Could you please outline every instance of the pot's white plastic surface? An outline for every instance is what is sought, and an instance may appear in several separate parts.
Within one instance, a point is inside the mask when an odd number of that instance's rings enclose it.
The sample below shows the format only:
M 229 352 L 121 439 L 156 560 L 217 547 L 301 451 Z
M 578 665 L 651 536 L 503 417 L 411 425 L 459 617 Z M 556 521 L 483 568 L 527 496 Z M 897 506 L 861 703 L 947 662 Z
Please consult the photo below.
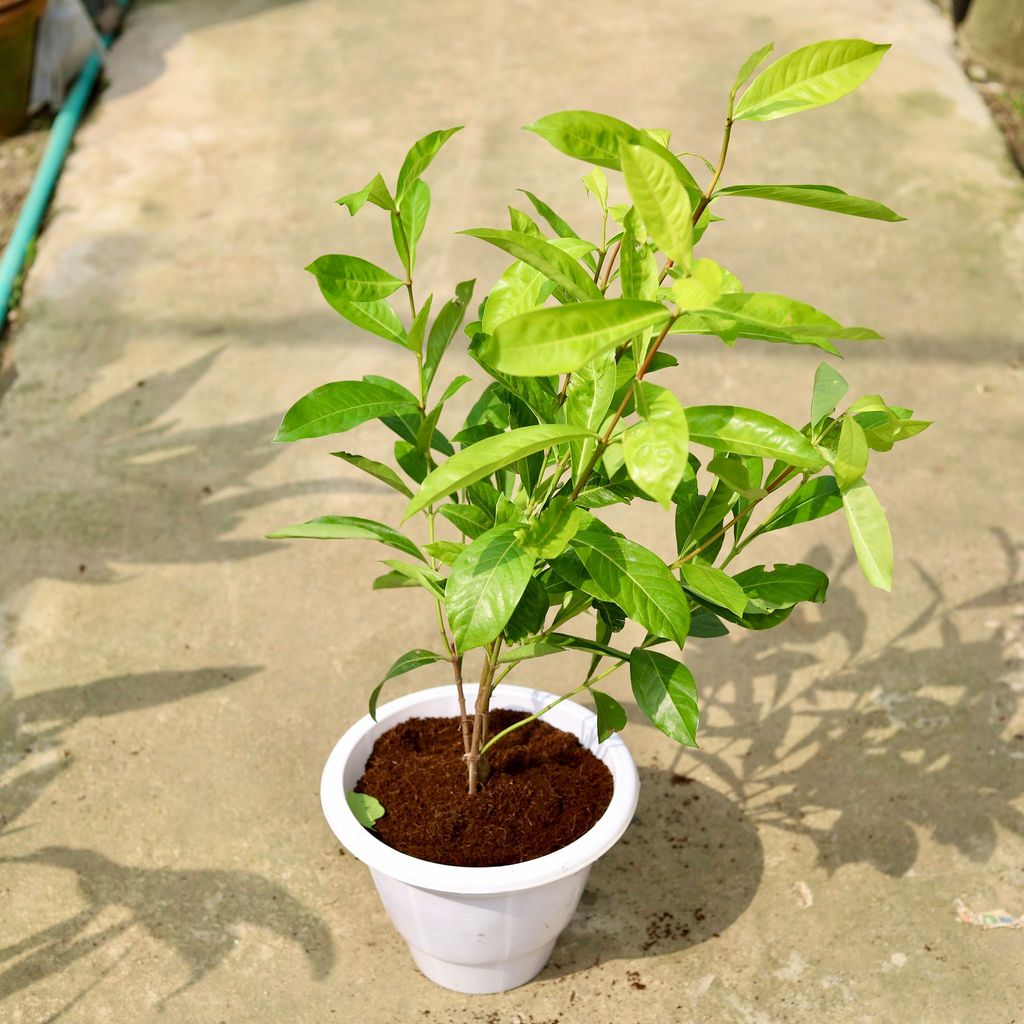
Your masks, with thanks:
M 574 913 L 591 865 L 618 840 L 634 816 L 639 790 L 638 773 L 628 749 L 617 734 L 598 745 L 595 714 L 567 700 L 545 715 L 545 721 L 574 735 L 610 768 L 614 782 L 613 798 L 604 814 L 588 833 L 557 852 L 520 864 L 499 867 L 469 868 L 436 864 L 408 856 L 383 844 L 355 820 L 345 797 L 359 779 L 377 737 L 409 717 L 455 716 L 459 711 L 453 686 L 426 689 L 380 706 L 376 723 L 367 715 L 348 729 L 330 754 L 321 780 L 321 801 L 328 824 L 345 849 L 368 866 L 389 917 L 408 944 L 416 964 L 430 980 L 462 993 L 493 993 L 517 987 L 530 980 L 544 967 L 559 935 Z M 536 712 L 557 698 L 543 691 L 503 685 L 495 693 L 493 707 Z M 476 687 L 466 686 L 467 699 L 472 707 Z

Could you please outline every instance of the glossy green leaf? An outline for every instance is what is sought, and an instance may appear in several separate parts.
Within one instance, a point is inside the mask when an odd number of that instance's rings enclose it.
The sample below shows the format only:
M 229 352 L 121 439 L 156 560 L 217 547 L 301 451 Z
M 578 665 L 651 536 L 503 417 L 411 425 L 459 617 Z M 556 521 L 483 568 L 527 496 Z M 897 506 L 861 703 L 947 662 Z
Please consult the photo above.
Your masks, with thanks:
M 673 300 L 680 311 L 715 308 L 725 291 L 731 287 L 730 274 L 715 261 L 705 258 L 695 262 L 689 275 L 676 280 L 671 290 Z
M 889 222 L 900 222 L 906 219 L 882 204 L 872 200 L 849 194 L 833 186 L 811 185 L 760 184 L 756 185 L 738 185 L 725 187 L 716 191 L 715 196 L 742 196 L 772 200 L 858 217 Z
M 532 235 L 543 239 L 544 235 L 539 226 L 534 222 L 530 216 L 514 207 L 509 206 L 510 230 Z
M 867 581 L 873 586 L 887 591 L 891 590 L 893 569 L 892 539 L 885 514 L 877 496 L 862 477 L 842 494 L 843 505 L 851 537 L 858 560 Z
M 483 479 L 500 468 L 543 449 L 587 436 L 592 433 L 581 428 L 558 424 L 541 424 L 516 429 L 483 440 L 458 452 L 428 475 L 419 491 L 409 503 L 403 519 L 407 519 L 417 511 L 458 490 Z
M 347 462 L 399 492 L 411 498 L 412 492 L 395 472 L 389 467 L 381 463 L 363 456 L 341 451 L 337 451 L 330 454 Z
M 655 300 L 658 290 L 658 270 L 655 256 L 646 242 L 646 230 L 635 209 L 631 206 L 624 219 L 624 228 L 620 253 L 620 279 L 623 297 L 648 301 Z
M 337 200 L 338 204 L 347 208 L 351 216 L 355 216 L 367 201 L 385 210 L 394 211 L 395 207 L 393 200 L 381 174 L 377 173 L 371 181 L 359 191 L 351 193 Z
M 481 355 L 498 370 L 517 376 L 534 377 L 573 372 L 646 327 L 664 324 L 671 316 L 661 304 L 627 299 L 612 299 L 539 309 L 518 316 L 501 324 L 482 346 Z
M 417 247 L 425 226 L 430 206 L 430 190 L 425 181 L 416 180 L 410 186 L 402 202 L 399 214 L 393 214 L 391 218 L 392 232 L 396 248 L 407 274 L 411 277 L 414 271 Z
M 423 346 L 423 340 L 426 334 L 426 327 L 429 320 L 433 298 L 431 293 L 422 304 L 410 326 L 406 343 L 406 347 L 418 354 L 422 352 Z
M 824 602 L 829 582 L 826 574 L 812 565 L 799 564 L 778 564 L 770 568 L 764 565 L 754 566 L 737 573 L 733 579 L 741 586 L 750 601 L 751 609 L 768 612 L 791 607 L 800 602 Z
M 425 557 L 417 545 L 403 534 L 393 528 L 375 521 L 353 516 L 323 516 L 301 524 L 280 528 L 266 535 L 271 539 L 303 538 L 314 539 L 373 539 L 425 561 Z
M 422 649 L 415 649 L 404 654 L 396 660 L 372 692 L 369 701 L 369 715 L 376 722 L 376 713 L 380 694 L 386 682 L 396 677 L 427 665 L 436 663 L 447 659 L 430 651 Z
M 523 547 L 537 558 L 544 559 L 555 558 L 563 552 L 581 525 L 583 517 L 576 507 L 564 497 L 555 497 L 540 515 L 521 535 Z
M 578 301 L 601 298 L 601 293 L 584 267 L 552 242 L 519 232 L 496 229 L 480 228 L 459 232 L 488 242 L 538 270 Z
M 621 162 L 626 184 L 635 207 L 650 236 L 664 253 L 681 267 L 689 267 L 693 242 L 692 210 L 689 195 L 667 159 L 657 152 L 635 145 L 623 145 L 621 152 Z
M 612 532 L 595 520 L 576 533 L 571 544 L 590 578 L 602 592 L 596 596 L 614 603 L 623 609 L 627 615 L 656 635 L 666 637 L 683 647 L 689 626 L 689 607 L 686 598 L 668 567 L 657 555 L 638 544 Z
M 500 324 L 512 318 L 541 306 L 554 289 L 554 283 L 541 272 L 527 263 L 517 260 L 506 269 L 488 296 L 481 325 L 481 332 L 490 336 Z
M 597 432 L 608 413 L 616 384 L 616 366 L 613 353 L 609 351 L 604 356 L 591 360 L 573 373 L 569 381 L 563 408 L 566 423 Z M 597 438 L 589 437 L 581 441 L 571 443 L 573 481 L 577 481 L 582 471 L 593 455 Z
M 376 265 L 358 257 L 338 254 L 320 256 L 304 269 L 314 275 L 322 291 L 329 302 L 334 297 L 354 302 L 367 302 L 384 299 L 402 286 L 402 281 Z
M 761 486 L 761 474 L 759 461 L 751 457 L 742 458 L 729 454 L 719 454 L 708 463 L 708 470 L 719 478 L 733 491 L 745 498 L 758 500 L 768 492 Z
M 625 709 L 613 698 L 608 694 L 590 687 L 589 691 L 594 701 L 597 714 L 597 737 L 599 743 L 603 743 L 614 733 L 624 729 L 628 721 Z
M 836 480 L 841 490 L 845 491 L 865 474 L 868 463 L 868 445 L 864 430 L 854 418 L 847 416 L 842 418 L 842 425 L 833 468 Z
M 574 650 L 611 657 L 620 660 L 628 660 L 628 653 L 607 646 L 588 639 L 559 633 L 552 633 L 543 639 L 539 639 L 511 648 L 507 648 L 500 653 L 498 661 L 504 664 L 548 655 L 566 650 Z
M 559 112 L 544 117 L 525 128 L 543 137 L 561 152 L 593 164 L 617 170 L 621 169 L 620 148 L 622 144 L 637 145 L 659 154 L 669 165 L 690 196 L 691 205 L 699 200 L 701 189 L 683 164 L 655 136 L 659 133 L 640 129 L 613 117 L 593 112 L 576 110 Z M 614 215 L 625 211 L 609 208 Z
M 433 160 L 440 149 L 451 136 L 460 130 L 462 126 L 456 126 L 448 129 L 433 131 L 414 143 L 407 154 L 398 175 L 396 194 L 399 207 L 401 207 L 406 196 L 415 181 L 419 179 Z
M 696 736 L 699 720 L 696 686 L 692 674 L 683 664 L 658 652 L 637 647 L 630 654 L 630 675 L 633 692 L 639 707 L 654 725 L 667 736 L 685 746 L 697 747 Z
M 608 210 L 608 184 L 607 177 L 599 167 L 594 167 L 582 180 L 587 192 L 594 196 L 603 210 Z
M 755 70 L 774 49 L 774 43 L 768 43 L 750 55 L 739 69 L 731 89 L 731 94 L 735 96 L 746 83 Z
M 778 506 L 759 529 L 761 533 L 769 532 L 827 516 L 842 507 L 842 499 L 837 484 L 831 476 L 820 476 L 807 480 L 783 501 Z
M 539 215 L 544 219 L 558 236 L 565 238 L 578 238 L 579 236 L 572 227 L 545 202 L 528 190 L 520 189 L 530 201 Z
M 622 441 L 625 464 L 630 477 L 639 488 L 667 509 L 687 466 L 689 436 L 687 414 L 673 393 L 666 389 L 642 381 L 636 394 L 642 398 L 643 419 L 626 430 Z
M 840 400 L 844 397 L 848 390 L 849 385 L 839 372 L 828 364 L 823 362 L 818 367 L 815 374 L 811 403 L 811 427 L 817 427 L 821 420 L 832 413 Z
M 452 339 L 462 322 L 468 305 L 472 297 L 475 280 L 459 282 L 455 290 L 455 296 L 442 307 L 429 331 L 423 369 L 425 388 L 429 389 L 441 360 Z
M 856 39 L 841 39 L 815 43 L 801 48 L 775 61 L 757 76 L 735 105 L 733 116 L 735 120 L 749 120 L 764 121 L 823 106 L 842 98 L 863 83 L 877 67 L 889 46 Z
M 427 566 L 410 563 L 394 559 L 385 559 L 381 562 L 397 574 L 405 577 L 415 584 L 425 589 L 437 598 L 443 600 L 445 595 L 444 582 L 440 574 Z
M 286 413 L 274 439 L 278 442 L 288 442 L 343 432 L 372 419 L 396 413 L 416 410 L 415 401 L 409 402 L 394 391 L 365 381 L 339 381 L 320 386 L 300 399 Z
M 701 406 L 686 408 L 691 442 L 708 446 L 716 450 L 775 459 L 800 468 L 815 471 L 823 467 L 824 459 L 800 432 L 772 416 L 756 410 L 730 406 Z
M 334 292 L 320 283 L 321 292 L 333 309 L 356 326 L 368 332 L 407 348 L 411 348 L 406 332 L 399 318 L 387 301 L 353 302 Z
M 729 635 L 728 629 L 715 614 L 706 608 L 700 607 L 691 614 L 690 636 L 700 638 L 714 638 Z
M 515 643 L 540 632 L 543 628 L 546 616 L 550 606 L 548 594 L 544 587 L 535 577 L 530 577 L 523 593 L 504 628 L 504 634 L 508 642 Z
M 349 808 L 360 825 L 369 829 L 374 829 L 376 821 L 387 813 L 377 799 L 364 793 L 346 792 L 346 801 Z
M 453 565 L 446 587 L 446 606 L 448 619 L 457 651 L 461 653 L 491 642 L 501 633 L 520 599 L 532 575 L 533 559 L 518 543 L 515 524 L 502 524 L 491 529 L 472 542 L 462 553 Z
M 680 566 L 683 587 L 689 592 L 713 604 L 727 609 L 738 615 L 743 615 L 748 601 L 747 595 L 742 586 L 720 569 L 697 561 L 689 561 Z
M 475 539 L 495 525 L 493 515 L 476 506 L 467 504 L 448 504 L 440 507 L 439 512 L 463 534 L 471 539 Z
M 426 554 L 445 565 L 452 565 L 467 545 L 463 543 L 445 540 L 437 540 L 423 545 L 422 549 Z

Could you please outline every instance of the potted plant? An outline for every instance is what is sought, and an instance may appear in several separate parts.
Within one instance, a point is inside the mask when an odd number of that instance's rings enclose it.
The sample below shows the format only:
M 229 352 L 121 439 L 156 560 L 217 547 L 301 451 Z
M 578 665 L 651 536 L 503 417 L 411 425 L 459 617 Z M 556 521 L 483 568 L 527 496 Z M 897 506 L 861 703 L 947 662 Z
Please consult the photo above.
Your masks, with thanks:
M 734 571 L 732 561 L 767 534 L 843 510 L 860 564 L 871 585 L 891 588 L 892 545 L 883 509 L 865 478 L 870 452 L 884 452 L 928 425 L 874 394 L 837 410 L 849 386 L 827 362 L 814 373 L 808 421 L 799 428 L 753 408 L 684 402 L 651 377 L 676 363 L 665 342 L 694 335 L 810 346 L 835 355 L 834 342 L 878 339 L 791 298 L 747 290 L 727 268 L 693 251 L 717 218 L 714 211 L 747 196 L 890 222 L 902 219 L 889 208 L 828 185 L 721 184 L 735 125 L 777 118 L 831 103 L 862 84 L 889 47 L 854 39 L 805 46 L 755 73 L 773 48 L 768 44 L 744 62 L 729 92 L 721 151 L 716 163 L 678 151 L 665 130 L 641 129 L 600 113 L 564 110 L 527 127 L 562 152 L 591 165 L 582 182 L 595 203 L 595 218 L 582 237 L 540 198 L 526 191 L 533 212 L 509 207 L 510 227 L 466 231 L 513 257 L 464 330 L 481 378 L 479 397 L 454 432 L 444 418 L 446 403 L 471 379 L 462 375 L 438 388 L 441 363 L 470 308 L 474 282 L 464 281 L 438 310 L 432 296 L 417 302 L 413 274 L 431 196 L 422 174 L 457 128 L 431 132 L 410 148 L 392 191 L 379 173 L 363 189 L 338 200 L 354 216 L 370 203 L 387 213 L 401 270 L 395 274 L 351 255 L 324 255 L 308 266 L 329 304 L 349 321 L 407 352 L 411 387 L 377 376 L 325 384 L 300 399 L 284 416 L 277 442 L 337 434 L 376 419 L 396 434 L 394 467 L 342 450 L 333 454 L 402 495 L 401 524 L 415 517 L 425 525 L 418 540 L 400 526 L 335 513 L 273 532 L 275 538 L 370 539 L 395 549 L 374 588 L 420 587 L 436 609 L 438 646 L 402 653 L 369 696 L 369 713 L 340 739 L 324 770 L 321 801 L 340 842 L 369 867 L 389 913 L 427 977 L 462 992 L 500 991 L 524 983 L 542 968 L 579 898 L 589 866 L 619 838 L 634 814 L 638 785 L 635 766 L 617 733 L 626 725 L 626 710 L 598 684 L 627 665 L 638 710 L 673 741 L 696 747 L 699 702 L 694 679 L 678 655 L 686 643 L 780 625 L 800 602 L 824 602 L 829 579 L 813 565 L 761 563 Z M 601 522 L 602 508 L 654 501 L 670 513 L 676 556 L 667 560 Z M 580 678 L 556 696 L 504 682 L 523 660 L 582 652 Z M 452 683 L 377 706 L 383 685 L 403 673 L 446 662 Z M 404 290 L 410 319 L 404 324 L 388 299 Z M 593 712 L 567 699 L 587 693 Z M 618 639 L 629 621 L 637 643 Z M 622 172 L 613 192 L 605 171 Z

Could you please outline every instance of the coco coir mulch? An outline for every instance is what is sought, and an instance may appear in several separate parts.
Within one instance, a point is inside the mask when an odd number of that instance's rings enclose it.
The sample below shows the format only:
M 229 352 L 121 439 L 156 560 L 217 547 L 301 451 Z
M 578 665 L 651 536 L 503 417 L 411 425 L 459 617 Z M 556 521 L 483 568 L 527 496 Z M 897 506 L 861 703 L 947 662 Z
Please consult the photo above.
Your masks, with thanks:
M 435 863 L 471 867 L 499 866 L 523 862 L 552 853 L 585 834 L 600 818 L 611 800 L 613 785 L 609 769 L 569 734 L 537 719 L 511 733 L 489 750 L 490 776 L 474 795 L 469 795 L 459 720 L 455 718 L 412 718 L 382 734 L 376 742 L 355 791 L 374 796 L 387 811 L 376 823 L 374 834 L 388 845 L 411 856 Z M 523 712 L 496 710 L 490 713 L 491 736 L 526 716 Z

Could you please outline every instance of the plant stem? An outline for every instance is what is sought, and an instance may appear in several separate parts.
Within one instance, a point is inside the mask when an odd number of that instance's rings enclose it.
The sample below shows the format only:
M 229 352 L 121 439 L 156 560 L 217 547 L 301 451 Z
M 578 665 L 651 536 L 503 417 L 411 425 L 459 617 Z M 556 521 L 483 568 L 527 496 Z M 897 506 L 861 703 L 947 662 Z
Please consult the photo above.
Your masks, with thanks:
M 535 713 L 514 723 L 491 738 L 480 751 L 481 755 L 497 742 L 515 730 L 539 718 L 564 701 L 589 688 L 591 684 L 604 678 L 622 666 L 625 662 L 621 660 L 598 675 L 585 681 L 576 688 L 561 696 Z
M 599 286 L 602 293 L 607 289 L 613 269 L 621 248 L 622 240 L 620 239 L 611 250 L 605 268 L 603 280 Z

